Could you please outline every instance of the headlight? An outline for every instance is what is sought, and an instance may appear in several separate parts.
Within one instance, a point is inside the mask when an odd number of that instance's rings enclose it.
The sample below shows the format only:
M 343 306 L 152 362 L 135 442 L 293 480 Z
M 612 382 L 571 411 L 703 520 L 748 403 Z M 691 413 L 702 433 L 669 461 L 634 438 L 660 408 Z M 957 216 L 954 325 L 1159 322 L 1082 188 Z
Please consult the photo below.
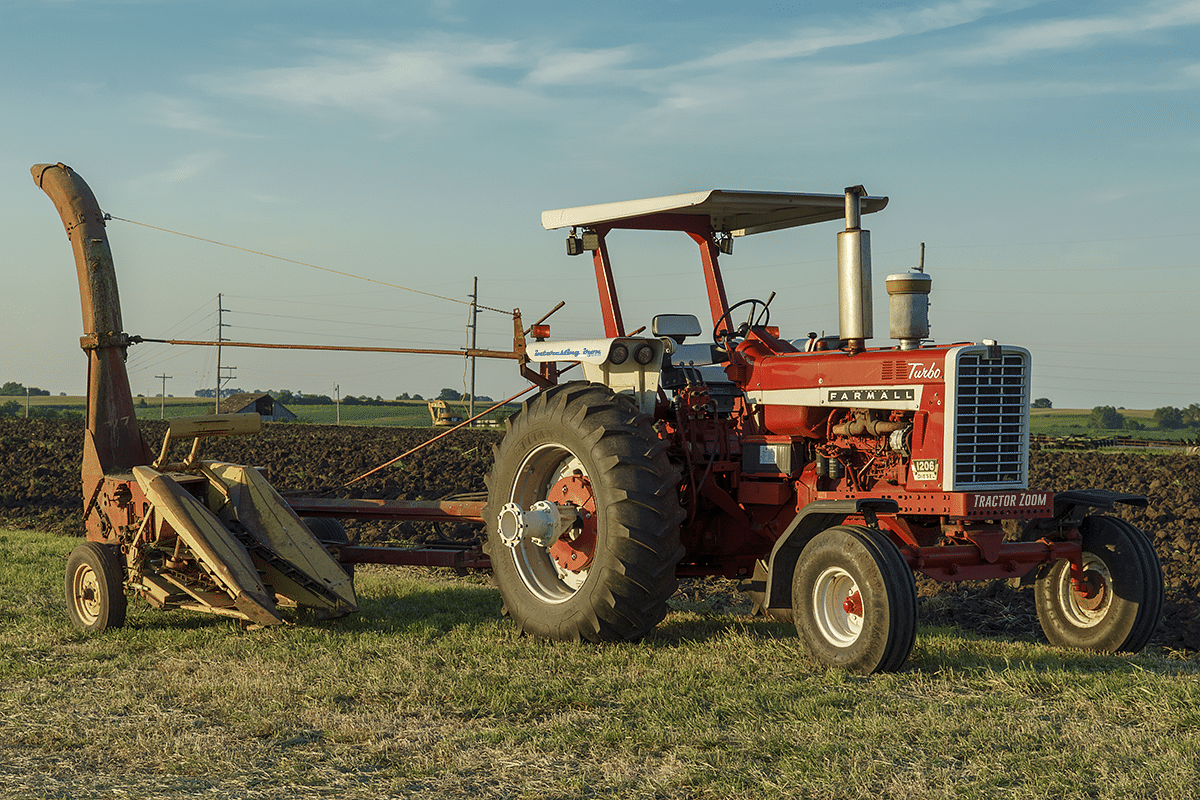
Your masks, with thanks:
M 644 366 L 649 364 L 654 358 L 654 348 L 648 344 L 643 344 L 636 349 L 634 357 L 638 364 Z
M 627 346 L 616 342 L 610 351 L 609 360 L 613 364 L 618 365 L 622 364 L 629 358 L 629 350 Z

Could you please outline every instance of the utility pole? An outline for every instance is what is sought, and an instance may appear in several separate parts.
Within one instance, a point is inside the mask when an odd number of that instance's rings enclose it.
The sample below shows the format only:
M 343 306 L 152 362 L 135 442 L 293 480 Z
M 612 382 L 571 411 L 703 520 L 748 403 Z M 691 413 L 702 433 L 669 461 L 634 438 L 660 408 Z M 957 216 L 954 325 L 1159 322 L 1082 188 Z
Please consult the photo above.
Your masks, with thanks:
M 165 419 L 165 399 L 166 395 L 165 386 L 166 380 L 174 377 L 163 374 L 163 375 L 154 376 L 162 380 L 162 392 L 160 396 L 161 400 L 160 407 L 160 419 Z
M 336 419 L 336 424 L 340 425 L 340 386 L 335 384 L 335 397 Z
M 216 387 L 214 401 L 214 413 L 219 413 L 221 384 L 221 349 L 220 342 L 224 341 L 223 332 L 223 328 L 229 326 L 223 322 L 223 314 L 227 309 L 223 309 L 222 300 L 223 295 L 219 292 L 218 297 L 218 315 L 216 357 L 217 364 L 216 373 Z M 233 366 L 226 369 L 235 369 Z
M 220 342 L 223 341 L 223 319 L 222 294 L 218 293 L 218 315 L 217 334 L 216 361 L 216 380 L 214 398 L 214 414 L 219 413 L 220 397 L 221 371 L 221 349 Z
M 477 321 L 478 309 L 477 301 L 478 289 L 478 277 L 474 276 L 473 291 L 471 295 L 470 338 L 469 346 L 473 351 L 476 347 Z M 468 418 L 473 418 L 475 414 L 475 397 L 476 393 L 475 376 L 476 359 L 473 355 L 470 359 L 470 394 Z
M 226 372 L 219 384 L 228 384 L 235 377 L 234 373 L 237 368 L 236 366 L 226 366 L 218 368 Z M 218 394 L 220 390 L 218 387 Z M 219 409 L 219 402 L 218 404 L 218 411 Z

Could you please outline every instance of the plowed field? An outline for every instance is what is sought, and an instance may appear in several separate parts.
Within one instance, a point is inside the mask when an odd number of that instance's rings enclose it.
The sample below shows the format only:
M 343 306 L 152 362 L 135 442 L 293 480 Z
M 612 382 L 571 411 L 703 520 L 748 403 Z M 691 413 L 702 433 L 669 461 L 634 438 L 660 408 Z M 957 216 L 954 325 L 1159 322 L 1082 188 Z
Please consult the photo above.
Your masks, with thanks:
M 257 436 L 208 440 L 204 456 L 262 467 L 270 481 L 282 491 L 330 491 L 334 496 L 427 499 L 482 491 L 498 431 L 459 431 L 349 489 L 340 488 L 346 481 L 372 469 L 437 434 L 431 429 L 376 428 L 273 424 Z M 1166 574 L 1167 594 L 1163 624 L 1152 643 L 1163 647 L 1199 651 L 1200 643 L 1200 457 L 1170 454 L 1123 454 L 1043 451 L 1032 454 L 1030 487 L 1039 489 L 1104 488 L 1149 496 L 1151 505 L 1146 509 L 1121 508 L 1117 513 L 1151 534 Z M 83 429 L 80 421 L 0 419 L 0 524 L 81 536 L 79 468 Z M 922 620 L 936 624 L 951 624 L 986 635 L 1039 636 L 1031 589 L 1014 590 L 1005 583 L 942 584 L 920 579 Z M 473 536 L 473 530 L 437 531 L 421 526 L 348 525 L 352 536 L 359 539 L 424 539 L 436 535 Z M 696 581 L 684 585 L 689 599 L 707 599 L 712 607 L 749 608 L 729 591 L 729 581 Z M 144 434 L 155 450 L 166 430 L 163 423 L 141 423 Z

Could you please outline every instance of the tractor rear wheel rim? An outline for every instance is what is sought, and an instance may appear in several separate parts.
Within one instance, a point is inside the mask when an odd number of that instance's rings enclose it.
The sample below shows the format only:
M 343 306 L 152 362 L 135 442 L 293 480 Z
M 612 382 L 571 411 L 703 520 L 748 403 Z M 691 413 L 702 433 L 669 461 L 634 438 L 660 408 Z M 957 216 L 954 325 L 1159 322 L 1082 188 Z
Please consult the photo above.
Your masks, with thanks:
M 861 608 L 861 599 L 856 603 L 846 603 L 859 593 L 859 588 L 853 577 L 844 569 L 834 566 L 826 569 L 819 574 L 813 586 L 813 608 L 817 630 L 830 643 L 838 647 L 848 647 L 856 642 L 862 632 L 863 614 L 847 611 L 847 606 Z
M 510 500 L 526 510 L 541 499 L 557 503 L 559 499 L 551 489 L 572 476 L 590 484 L 587 472 L 581 460 L 570 450 L 560 445 L 547 444 L 533 450 L 525 458 L 517 472 L 517 478 L 512 488 Z M 548 549 L 523 538 L 511 551 L 517 571 L 528 590 L 542 602 L 553 604 L 566 602 L 582 587 L 590 571 L 588 567 L 577 570 L 563 569 Z M 594 498 L 589 507 L 583 506 L 588 513 L 595 514 Z

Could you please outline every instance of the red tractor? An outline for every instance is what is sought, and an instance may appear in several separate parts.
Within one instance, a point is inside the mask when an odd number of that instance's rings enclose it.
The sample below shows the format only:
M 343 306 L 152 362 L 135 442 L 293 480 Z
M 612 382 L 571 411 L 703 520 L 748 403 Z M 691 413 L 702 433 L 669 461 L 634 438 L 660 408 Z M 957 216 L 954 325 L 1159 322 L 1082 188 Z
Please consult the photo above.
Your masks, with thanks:
M 580 341 L 548 341 L 548 326 L 536 326 L 527 351 L 544 389 L 511 418 L 489 479 L 487 550 L 507 612 L 526 633 L 554 639 L 621 640 L 642 636 L 663 619 L 678 576 L 717 575 L 744 579 L 763 613 L 792 621 L 815 660 L 863 673 L 900 669 L 911 651 L 918 619 L 913 571 L 941 580 L 1032 579 L 1041 626 L 1052 644 L 1104 652 L 1141 650 L 1157 627 L 1165 593 L 1160 563 L 1146 534 L 1118 518 L 1101 514 L 1117 503 L 1146 506 L 1146 498 L 1097 490 L 1054 492 L 1028 490 L 1030 353 L 991 341 L 930 344 L 927 315 L 931 279 L 922 270 L 888 276 L 891 347 L 867 347 L 873 335 L 869 232 L 860 228 L 861 215 L 884 209 L 888 198 L 868 196 L 861 186 L 833 195 L 714 191 L 551 211 L 541 217 L 546 229 L 569 228 L 568 254 L 591 251 L 600 295 L 606 338 Z M 738 237 L 842 218 L 846 228 L 837 235 L 840 335 L 788 340 L 770 320 L 770 298 L 729 303 L 717 260 Z M 606 241 L 613 230 L 679 230 L 699 245 L 711 314 L 711 342 L 693 315 L 657 315 L 648 338 L 626 335 Z M 569 362 L 581 364 L 584 380 L 557 382 Z
M 125 333 L 103 213 L 84 180 L 63 164 L 38 164 L 31 175 L 56 205 L 73 248 L 81 295 L 89 383 L 82 479 L 86 540 L 69 557 L 64 588 L 72 622 L 90 632 L 124 625 L 128 594 L 161 608 L 204 610 L 256 626 L 280 625 L 289 607 L 336 617 L 358 609 L 351 564 L 374 562 L 492 568 L 507 612 L 523 632 L 551 639 L 603 641 L 636 639 L 662 621 L 679 576 L 721 575 L 744 579 L 763 613 L 792 620 L 816 661 L 863 673 L 900 669 L 912 649 L 917 621 L 914 570 L 941 581 L 995 579 L 1032 580 L 1042 629 L 1052 644 L 1104 652 L 1141 650 L 1159 622 L 1164 595 L 1162 567 L 1143 532 L 1105 512 L 1118 502 L 1145 507 L 1147 498 L 1101 490 L 1049 492 L 1028 490 L 1030 356 L 1026 350 L 991 342 L 929 345 L 927 315 L 930 280 L 921 270 L 887 277 L 893 347 L 867 348 L 872 331 L 869 234 L 859 220 L 888 203 L 856 186 L 836 195 L 714 191 L 545 212 L 546 229 L 569 227 L 568 254 L 592 252 L 605 326 L 604 339 L 548 342 L 549 326 L 533 325 L 530 344 L 516 313 L 512 351 L 467 351 L 467 355 L 513 359 L 541 391 L 508 420 L 483 500 L 401 501 L 281 496 L 256 469 L 199 458 L 204 437 L 253 433 L 259 416 L 215 415 L 173 420 L 157 455 L 138 428 L 124 363 L 127 348 L 142 341 L 233 346 L 240 343 L 149 340 Z M 838 234 L 840 334 L 789 340 L 770 321 L 770 298 L 728 303 L 717 260 L 738 237 L 845 217 L 846 229 Z M 605 241 L 616 228 L 684 232 L 699 245 L 711 312 L 712 342 L 692 315 L 658 315 L 649 336 L 626 335 Z M 343 517 L 486 523 L 486 551 L 352 546 L 336 520 Z M 171 455 L 176 442 L 191 439 L 187 456 Z M 585 380 L 559 382 L 577 364 Z

